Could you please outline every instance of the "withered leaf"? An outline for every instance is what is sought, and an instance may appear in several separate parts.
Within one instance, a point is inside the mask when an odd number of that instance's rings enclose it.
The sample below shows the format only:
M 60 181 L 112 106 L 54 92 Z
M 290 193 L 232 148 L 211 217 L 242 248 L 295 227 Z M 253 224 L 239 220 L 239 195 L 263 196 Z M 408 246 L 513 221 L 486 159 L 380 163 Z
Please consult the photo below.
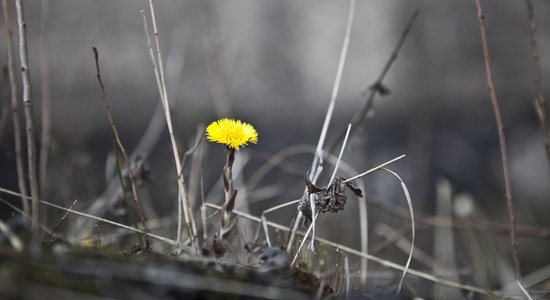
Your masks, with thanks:
M 323 191 L 324 189 L 318 187 L 313 184 L 309 178 L 309 176 L 311 171 L 310 169 L 307 173 L 305 181 L 306 181 L 306 185 L 308 190 L 308 193 L 312 194 L 313 193 L 318 193 Z
M 363 196 L 363 194 L 361 189 L 356 187 L 350 182 L 345 182 L 346 186 L 357 196 L 362 198 Z

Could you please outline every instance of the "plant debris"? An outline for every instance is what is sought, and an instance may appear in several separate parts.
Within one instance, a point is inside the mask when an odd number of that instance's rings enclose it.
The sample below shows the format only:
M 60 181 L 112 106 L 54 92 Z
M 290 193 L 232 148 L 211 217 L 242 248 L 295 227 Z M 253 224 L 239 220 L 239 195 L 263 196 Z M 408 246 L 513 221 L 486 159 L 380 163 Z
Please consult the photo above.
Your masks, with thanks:
M 313 194 L 315 198 L 315 205 L 319 211 L 324 213 L 328 212 L 332 212 L 336 213 L 344 209 L 344 206 L 347 200 L 347 196 L 345 192 L 346 188 L 352 191 L 357 197 L 363 197 L 362 191 L 349 182 L 345 182 L 345 179 L 341 177 L 336 177 L 327 187 L 321 188 L 313 184 L 309 178 L 310 171 L 308 172 L 305 179 L 308 192 L 307 194 L 303 196 L 298 205 L 298 209 L 303 213 L 306 218 L 306 221 L 311 222 L 312 220 L 312 214 L 311 207 L 309 203 L 309 196 Z

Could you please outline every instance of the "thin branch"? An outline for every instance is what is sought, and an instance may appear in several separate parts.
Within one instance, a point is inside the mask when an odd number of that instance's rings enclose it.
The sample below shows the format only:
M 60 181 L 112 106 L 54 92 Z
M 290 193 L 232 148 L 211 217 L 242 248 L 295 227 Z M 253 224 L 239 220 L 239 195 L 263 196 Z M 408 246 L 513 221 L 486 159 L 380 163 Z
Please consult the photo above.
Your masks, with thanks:
M 322 152 L 328 129 L 333 113 L 335 104 L 338 94 L 343 70 L 347 55 L 354 19 L 356 7 L 356 0 L 350 0 L 350 5 L 348 13 L 346 28 L 340 57 L 330 102 L 327 111 L 317 146 L 311 166 L 311 171 L 314 176 L 311 183 L 316 184 L 317 176 L 322 169 L 319 167 L 323 157 Z M 290 235 L 289 240 L 287 245 L 292 245 L 297 227 L 301 220 L 303 212 L 299 211 L 297 216 L 294 221 L 293 229 Z M 312 213 L 315 214 L 315 205 L 313 200 L 310 196 L 310 200 L 312 208 Z M 305 189 L 303 195 L 307 195 L 307 189 Z M 287 251 L 290 250 L 287 246 Z
M 354 131 L 357 128 L 359 123 L 363 120 L 373 106 L 374 100 L 377 94 L 383 95 L 389 93 L 383 85 L 383 81 L 389 71 L 389 70 L 397 58 L 400 51 L 410 31 L 418 16 L 420 11 L 417 9 L 411 16 L 394 49 L 383 68 L 382 71 L 376 81 L 362 92 L 362 96 L 365 97 L 364 105 L 355 113 L 350 122 Z M 333 152 L 337 146 L 344 137 L 347 131 L 343 130 L 330 148 L 329 152 Z
M 404 182 L 398 174 L 386 168 L 381 169 L 390 173 L 397 178 L 400 182 L 402 189 L 404 193 L 409 210 L 411 221 L 411 232 L 412 230 L 410 252 L 401 278 L 398 285 L 397 290 L 397 294 L 399 294 L 401 290 L 403 283 L 405 277 L 410 265 L 413 256 L 413 252 L 415 245 L 415 224 L 414 213 L 413 209 L 412 202 L 408 189 Z
M 328 185 L 332 184 L 333 181 L 337 173 L 342 156 L 345 149 L 351 128 L 351 124 L 349 124 L 346 133 L 345 137 L 340 150 L 339 155 L 337 158 L 335 166 Z M 319 214 L 315 212 L 314 200 L 313 195 L 309 195 L 312 202 L 312 207 L 313 217 L 310 226 L 312 226 L 312 238 L 308 247 L 311 251 L 315 252 L 314 238 L 316 235 L 316 220 Z M 297 256 L 300 251 L 299 248 L 296 254 Z
M 149 237 L 167 244 L 174 246 L 178 243 L 177 242 L 168 238 L 149 233 L 145 231 L 137 229 L 136 228 L 119 223 L 106 219 L 87 214 L 82 212 L 71 209 L 68 209 L 64 207 L 45 201 L 40 201 L 41 204 L 49 206 L 55 208 L 81 216 L 105 223 L 127 230 L 143 234 Z
M 533 300 L 533 299 L 529 294 L 525 288 L 523 286 L 519 280 L 516 281 L 518 285 L 524 294 L 527 299 L 529 300 Z
M 332 92 L 331 99 L 329 104 L 316 150 L 311 169 L 313 174 L 316 174 L 319 162 L 322 158 L 321 152 L 323 148 L 326 136 L 332 117 L 336 100 L 338 96 L 340 85 L 349 45 L 356 6 L 356 0 L 351 0 L 348 14 L 345 34 L 338 66 Z M 315 184 L 315 181 L 311 182 Z
M 280 204 L 270 208 L 263 211 L 261 215 L 261 223 L 263 227 L 266 240 L 268 247 L 271 247 L 271 242 L 269 237 L 269 233 L 267 225 L 267 221 L 266 214 L 276 210 L 278 210 L 288 206 L 293 205 L 299 202 L 302 199 L 298 199 Z
M 11 110 L 14 132 L 15 152 L 16 164 L 18 183 L 18 187 L 21 194 L 21 199 L 23 210 L 25 213 L 24 218 L 31 219 L 31 209 L 29 201 L 27 198 L 28 193 L 26 184 L 24 163 L 23 154 L 23 147 L 22 134 L 20 122 L 20 113 L 19 108 L 18 93 L 15 75 L 15 70 L 13 36 L 10 12 L 10 9 L 7 0 L 2 0 L 3 11 L 7 37 L 8 70 L 11 98 Z
M 98 54 L 98 51 L 96 47 L 92 48 L 94 54 L 97 77 L 98 83 L 100 87 L 100 91 L 105 107 L 109 121 L 115 137 L 115 140 L 123 156 L 130 181 L 135 205 L 141 220 L 144 232 L 148 232 L 146 223 L 144 213 L 141 202 L 138 195 L 137 187 L 134 173 L 131 166 L 128 155 L 122 143 L 111 112 L 109 101 L 106 95 L 104 85 L 101 78 Z M 145 248 L 150 248 L 150 242 L 148 236 L 149 235 L 145 235 Z
M 22 81 L 23 85 L 23 98 L 25 118 L 27 139 L 27 157 L 29 182 L 30 186 L 32 202 L 32 227 L 35 234 L 39 235 L 40 225 L 40 216 L 39 193 L 36 162 L 36 147 L 34 137 L 33 104 L 32 100 L 30 72 L 28 62 L 28 53 L 27 42 L 26 25 L 24 16 L 24 12 L 22 0 L 16 0 L 16 6 L 17 18 L 19 29 L 19 49 Z
M 347 144 L 347 142 L 349 135 L 351 131 L 351 124 L 349 124 L 347 128 L 345 137 L 340 150 L 333 172 L 329 181 L 329 185 L 332 183 L 337 173 L 341 159 L 343 155 L 343 153 Z
M 481 40 L 483 48 L 483 54 L 486 76 L 488 90 L 498 130 L 498 136 L 500 145 L 502 165 L 504 178 L 506 203 L 508 212 L 509 220 L 511 224 L 510 235 L 511 239 L 513 259 L 517 279 L 521 277 L 521 270 L 519 260 L 519 252 L 516 234 L 517 221 L 514 210 L 512 198 L 509 170 L 507 151 L 506 141 L 504 132 L 504 128 L 501 117 L 500 108 L 496 96 L 493 82 L 489 52 L 485 24 L 485 20 L 482 8 L 479 0 L 475 0 L 480 26 Z
M 53 235 L 60 225 L 66 218 L 68 215 L 70 211 L 66 211 L 64 215 L 62 217 L 54 227 L 51 232 L 49 236 L 49 240 L 51 240 Z M 77 204 L 78 200 L 75 200 L 72 204 L 70 208 L 68 209 L 72 210 L 76 204 Z
M 543 134 L 543 138 L 548 162 L 550 168 L 550 130 L 548 127 L 548 108 L 543 94 L 541 65 L 538 52 L 537 39 L 537 30 L 534 18 L 534 9 L 532 0 L 526 0 L 529 26 L 530 42 L 532 52 L 533 74 L 535 97 L 535 107 L 539 121 Z

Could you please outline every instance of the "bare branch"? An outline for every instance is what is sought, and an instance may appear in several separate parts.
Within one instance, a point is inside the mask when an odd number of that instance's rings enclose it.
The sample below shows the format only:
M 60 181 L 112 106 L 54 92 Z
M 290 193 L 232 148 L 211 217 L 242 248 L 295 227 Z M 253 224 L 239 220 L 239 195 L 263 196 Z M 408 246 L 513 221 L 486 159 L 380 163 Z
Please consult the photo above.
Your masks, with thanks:
M 94 55 L 97 74 L 97 78 L 100 89 L 101 96 L 103 100 L 109 121 L 115 137 L 116 142 L 123 156 L 130 181 L 134 198 L 134 202 L 140 218 L 143 228 L 144 232 L 148 232 L 143 209 L 142 210 L 142 205 L 138 195 L 136 182 L 134 173 L 131 166 L 128 155 L 120 139 L 119 134 L 117 129 L 111 112 L 110 107 L 109 101 L 105 93 L 104 85 L 101 78 L 98 54 L 97 48 L 93 47 L 93 51 Z M 149 236 L 145 233 L 145 248 L 149 249 L 150 245 Z
M 3 11 L 7 37 L 8 69 L 8 73 L 10 85 L 11 101 L 11 111 L 14 130 L 15 150 L 16 165 L 19 190 L 21 194 L 21 199 L 23 210 L 25 213 L 25 218 L 31 218 L 31 210 L 29 201 L 27 198 L 28 193 L 26 184 L 23 155 L 23 145 L 20 121 L 20 115 L 16 80 L 15 75 L 15 70 L 13 38 L 10 10 L 7 0 L 2 0 Z
M 40 215 L 39 192 L 36 163 L 36 148 L 34 138 L 33 104 L 32 100 L 30 71 L 28 64 L 28 51 L 27 44 L 26 25 L 24 17 L 24 13 L 22 0 L 16 0 L 16 8 L 19 31 L 19 49 L 21 68 L 21 72 L 23 87 L 23 98 L 25 118 L 27 139 L 27 144 L 28 174 L 32 200 L 32 227 L 35 234 L 38 235 L 40 228 Z
M 480 26 L 481 39 L 483 48 L 483 53 L 486 76 L 488 90 L 498 130 L 498 136 L 500 145 L 502 165 L 504 178 L 505 190 L 505 195 L 509 219 L 511 224 L 510 233 L 512 248 L 514 265 L 517 278 L 521 278 L 521 271 L 519 261 L 519 252 L 516 235 L 516 231 L 517 223 L 513 205 L 511 190 L 506 141 L 504 132 L 504 128 L 501 117 L 500 108 L 496 96 L 493 82 L 486 31 L 485 26 L 485 20 L 482 8 L 479 0 L 475 0 Z

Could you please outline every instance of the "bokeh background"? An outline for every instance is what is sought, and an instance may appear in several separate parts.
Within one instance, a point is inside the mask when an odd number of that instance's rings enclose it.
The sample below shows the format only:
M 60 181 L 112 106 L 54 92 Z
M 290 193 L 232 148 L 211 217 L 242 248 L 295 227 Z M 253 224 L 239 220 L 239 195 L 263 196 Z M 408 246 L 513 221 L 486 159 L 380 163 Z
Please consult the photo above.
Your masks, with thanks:
M 359 0 L 357 6 L 351 42 L 327 143 L 331 144 L 365 100 L 360 93 L 376 80 L 413 12 L 420 8 L 420 14 L 384 83 L 392 94 L 376 98 L 374 107 L 352 136 L 343 157 L 358 173 L 403 153 L 408 157 L 389 167 L 400 174 L 409 188 L 416 212 L 435 214 L 437 185 L 443 179 L 448 180 L 455 195 L 468 194 L 473 201 L 476 219 L 507 224 L 503 180 L 495 121 L 487 92 L 478 21 L 474 1 L 437 1 Z M 253 124 L 259 132 L 259 143 L 239 152 L 237 159 L 246 163 L 238 181 L 243 184 L 275 153 L 293 145 L 317 143 L 332 90 L 343 40 L 349 1 L 324 0 L 316 1 L 297 0 L 176 1 L 164 0 L 155 4 L 176 136 L 182 150 L 192 146 L 198 127 L 221 117 L 234 117 Z M 25 11 L 28 25 L 30 65 L 37 128 L 40 128 L 42 91 L 40 72 L 44 58 L 48 64 L 52 110 L 52 140 L 46 199 L 68 207 L 77 198 L 81 209 L 103 193 L 112 170 L 112 160 L 113 138 L 96 82 L 92 46 L 99 49 L 102 74 L 115 120 L 127 149 L 134 149 L 147 127 L 160 100 L 146 42 L 140 10 L 148 11 L 147 1 L 123 0 L 98 0 L 94 1 L 50 0 L 46 15 L 40 1 L 26 1 Z M 509 153 L 513 197 L 519 224 L 548 228 L 550 171 L 534 106 L 533 70 L 525 0 L 483 1 L 497 97 L 501 106 Z M 300 153 L 278 166 L 257 184 L 261 192 L 248 191 L 249 211 L 257 216 L 264 209 L 301 197 L 304 187 L 304 177 L 311 164 L 312 153 Z M 157 216 L 174 216 L 177 189 L 175 168 L 166 129 L 148 154 L 152 182 L 142 191 Z M 358 248 L 357 201 L 350 196 L 345 212 L 323 217 L 318 235 Z M 534 0 L 544 95 L 549 96 L 550 2 Z M 208 201 L 220 203 L 222 198 L 219 176 L 223 162 L 223 147 L 204 143 L 204 159 L 201 165 Z M 367 198 L 406 207 L 399 182 L 384 172 L 364 177 Z M 0 186 L 17 191 L 13 138 L 10 120 L 0 131 Z M 526 273 L 550 263 L 548 239 L 521 237 L 519 241 L 523 267 Z M 384 223 L 399 228 L 408 222 L 369 207 L 369 227 Z M 505 233 L 493 236 L 506 265 L 511 263 L 508 237 Z M 6 23 L 1 21 L 0 60 L 3 68 L 7 61 Z M 288 225 L 296 210 L 293 206 L 272 215 L 274 220 Z M 9 88 L 4 74 L 1 83 L 1 109 L 9 109 Z M 429 230 L 419 240 L 427 252 L 431 252 L 431 234 Z M 407 257 L 397 249 L 387 255 L 403 261 Z M 61 212 L 48 209 L 51 223 Z M 41 29 L 46 35 L 45 48 L 41 49 Z

